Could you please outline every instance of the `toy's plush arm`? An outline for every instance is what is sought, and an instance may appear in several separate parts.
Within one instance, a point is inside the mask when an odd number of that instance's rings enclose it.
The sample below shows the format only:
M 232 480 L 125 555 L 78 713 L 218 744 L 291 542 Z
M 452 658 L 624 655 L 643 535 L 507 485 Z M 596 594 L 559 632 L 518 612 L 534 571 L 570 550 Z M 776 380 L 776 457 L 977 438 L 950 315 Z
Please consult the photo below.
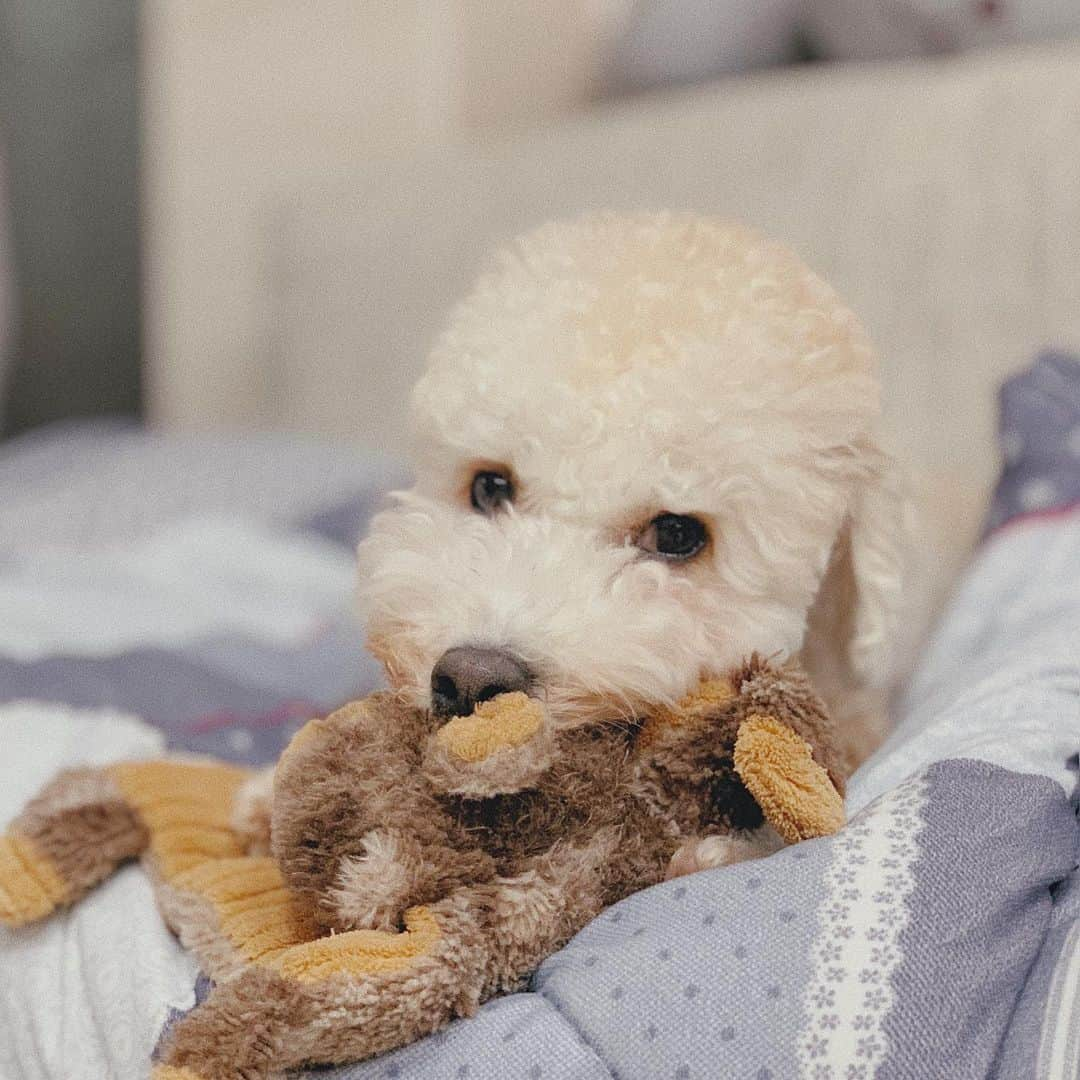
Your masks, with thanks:
M 45 787 L 11 824 L 5 836 L 0 837 L 0 923 L 16 926 L 42 919 L 58 908 L 76 902 L 124 861 L 138 855 L 147 844 L 147 832 L 134 809 L 128 803 L 109 770 L 86 768 L 64 771 Z
M 781 842 L 792 843 L 837 831 L 843 824 L 844 763 L 834 744 L 832 722 L 804 672 L 796 664 L 773 665 L 755 656 L 726 678 L 706 680 L 675 709 L 652 718 L 643 729 L 642 773 L 668 800 L 669 809 L 692 836 L 672 858 L 669 877 L 759 857 L 775 851 Z M 711 794 L 714 811 L 694 821 L 693 810 L 708 805 Z
M 402 933 L 359 930 L 297 943 L 263 958 L 217 986 L 207 1001 L 175 1025 L 152 1080 L 266 1080 L 305 1064 L 350 1062 L 392 1050 L 438 1030 L 455 1017 L 471 1015 L 482 1001 L 499 992 L 518 989 L 542 959 L 561 946 L 604 906 L 602 867 L 621 842 L 617 830 L 600 830 L 581 844 L 565 844 L 530 860 L 519 875 L 466 886 L 432 904 L 407 910 Z M 292 928 L 263 922 L 259 939 L 287 940 Z M 286 921 L 287 912 L 256 900 L 258 911 Z
M 410 906 L 434 902 L 462 884 L 491 877 L 493 866 L 485 854 L 447 841 L 452 824 L 426 784 L 420 768 L 420 755 L 429 732 L 427 717 L 388 694 L 379 694 L 346 706 L 327 718 L 312 721 L 298 733 L 281 758 L 275 774 L 271 832 L 273 853 L 292 892 L 306 904 L 319 927 L 336 930 L 398 928 L 402 912 Z
M 153 874 L 164 880 L 208 860 L 241 855 L 228 823 L 234 794 L 249 774 L 245 771 L 217 764 L 147 761 L 69 770 L 58 775 L 16 818 L 0 841 L 0 923 L 16 926 L 42 919 L 61 907 L 75 902 L 127 860 L 147 851 Z
M 825 768 L 814 759 L 811 746 L 791 728 L 770 715 L 754 715 L 742 725 L 735 748 L 734 762 L 741 779 L 762 809 L 766 820 L 788 844 L 836 833 L 845 823 L 843 796 Z
M 832 721 L 802 668 L 794 664 L 774 668 L 754 656 L 741 672 L 740 697 L 746 704 L 735 747 L 734 764 L 740 778 L 760 806 L 768 823 L 789 844 L 837 832 L 844 824 L 843 794 L 846 777 L 845 761 L 836 746 Z
M 730 679 L 738 690 L 742 723 L 754 717 L 771 717 L 799 737 L 810 749 L 813 759 L 826 773 L 836 791 L 843 795 L 848 772 L 844 758 L 838 749 L 834 723 L 805 671 L 794 661 L 775 666 L 754 655 Z

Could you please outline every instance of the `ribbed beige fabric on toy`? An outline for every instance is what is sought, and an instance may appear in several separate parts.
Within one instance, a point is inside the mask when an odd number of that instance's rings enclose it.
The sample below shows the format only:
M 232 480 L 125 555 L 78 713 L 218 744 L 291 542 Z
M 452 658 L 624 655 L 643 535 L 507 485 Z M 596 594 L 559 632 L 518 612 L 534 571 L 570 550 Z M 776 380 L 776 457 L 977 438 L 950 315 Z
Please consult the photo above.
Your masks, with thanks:
M 707 681 L 678 707 L 647 719 L 555 730 L 540 704 L 522 694 L 508 695 L 445 724 L 380 694 L 303 728 L 279 763 L 272 806 L 273 857 L 248 856 L 231 823 L 237 793 L 251 774 L 221 764 L 161 761 L 76 770 L 58 776 L 23 812 L 0 842 L 0 922 L 19 927 L 76 901 L 124 860 L 142 854 L 165 918 L 217 985 L 209 999 L 175 1026 L 154 1080 L 223 1080 L 276 1076 L 301 1064 L 343 1062 L 393 1049 L 473 1012 L 484 998 L 519 987 L 537 965 L 608 904 L 664 878 L 680 847 L 717 833 L 749 836 L 766 820 L 789 841 L 834 831 L 844 823 L 829 722 L 802 672 L 753 660 L 726 678 Z M 460 794 L 473 767 L 481 793 Z

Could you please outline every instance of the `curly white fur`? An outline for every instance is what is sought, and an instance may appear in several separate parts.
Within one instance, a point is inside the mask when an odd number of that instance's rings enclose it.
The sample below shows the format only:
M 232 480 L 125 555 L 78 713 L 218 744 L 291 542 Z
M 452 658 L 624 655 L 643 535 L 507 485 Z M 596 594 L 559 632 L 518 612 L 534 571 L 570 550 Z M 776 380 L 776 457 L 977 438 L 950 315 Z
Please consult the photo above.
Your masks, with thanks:
M 884 681 L 898 616 L 904 546 L 901 486 L 876 437 L 879 403 L 873 350 L 858 321 L 833 291 L 786 249 L 740 227 L 688 216 L 599 216 L 540 228 L 507 251 L 453 315 L 413 396 L 420 446 L 417 484 L 378 517 L 360 549 L 360 594 L 372 641 L 395 685 L 426 706 L 432 667 L 446 649 L 467 643 L 510 648 L 532 666 L 556 723 L 575 723 L 601 702 L 621 701 L 628 710 L 682 696 L 702 675 L 732 667 L 751 651 L 784 655 L 798 652 L 816 606 L 815 632 L 833 639 L 820 664 L 832 682 Z M 687 564 L 670 563 L 641 553 L 632 540 L 659 512 L 698 514 L 712 530 L 709 548 Z M 511 468 L 518 492 L 513 509 L 487 519 L 469 507 L 469 479 L 478 468 L 495 464 Z M 842 591 L 849 604 L 827 603 L 820 594 L 828 571 L 830 591 Z

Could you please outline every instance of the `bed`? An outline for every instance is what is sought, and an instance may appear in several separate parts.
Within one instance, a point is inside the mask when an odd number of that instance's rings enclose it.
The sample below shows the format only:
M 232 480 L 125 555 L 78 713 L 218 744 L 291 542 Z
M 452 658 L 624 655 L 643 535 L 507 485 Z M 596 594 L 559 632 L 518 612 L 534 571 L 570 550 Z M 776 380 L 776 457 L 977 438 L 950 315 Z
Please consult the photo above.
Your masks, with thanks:
M 848 795 L 849 825 L 840 835 L 790 848 L 766 860 L 692 876 L 639 893 L 604 913 L 537 971 L 527 991 L 489 1002 L 476 1017 L 386 1057 L 316 1073 L 331 1078 L 674 1077 L 834 1078 L 905 1077 L 1075 1077 L 1080 1072 L 1080 827 L 1076 820 L 1080 711 L 1080 361 L 1048 353 L 1004 386 L 1000 405 L 1006 466 L 987 519 L 987 534 L 896 707 L 897 724 L 887 743 L 853 778 Z M 0 453 L 0 820 L 6 820 L 58 767 L 183 750 L 250 764 L 272 761 L 304 720 L 379 686 L 380 676 L 349 613 L 354 542 L 385 491 L 406 479 L 396 462 L 354 448 L 281 436 L 191 437 L 102 425 L 59 429 L 14 441 Z M 163 927 L 141 870 L 131 865 L 74 910 L 34 929 L 0 933 L 0 1076 L 5 1080 L 141 1078 L 164 1031 L 208 990 L 206 982 Z

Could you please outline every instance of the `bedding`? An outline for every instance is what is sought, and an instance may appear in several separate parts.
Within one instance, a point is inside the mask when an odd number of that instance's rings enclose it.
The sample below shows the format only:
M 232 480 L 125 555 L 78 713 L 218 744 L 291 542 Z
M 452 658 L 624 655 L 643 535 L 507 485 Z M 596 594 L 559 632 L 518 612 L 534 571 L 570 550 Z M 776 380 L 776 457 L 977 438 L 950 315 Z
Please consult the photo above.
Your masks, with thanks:
M 1006 469 L 985 540 L 897 707 L 898 722 L 890 740 L 851 780 L 846 830 L 757 862 L 695 875 L 635 895 L 602 915 L 539 969 L 528 991 L 490 1002 L 473 1018 L 384 1058 L 309 1074 L 339 1080 L 384 1077 L 836 1077 L 1073 1077 L 1080 1071 L 1080 886 L 1076 800 L 1080 715 L 1080 516 L 1071 511 L 1070 479 L 1080 474 L 1080 363 L 1048 355 L 1003 390 Z M 350 449 L 287 439 L 189 439 L 110 428 L 69 429 L 15 442 L 0 454 L 0 611 L 0 821 L 6 820 L 57 767 L 155 754 L 168 747 L 250 763 L 269 762 L 306 718 L 376 687 L 379 675 L 349 617 L 353 541 L 383 491 L 404 478 L 393 464 Z M 141 1077 L 164 1029 L 208 988 L 161 924 L 139 869 L 130 867 L 73 910 L 38 928 L 0 934 L 0 1076 L 7 1080 Z
M 404 482 L 400 467 L 368 453 L 295 439 L 155 437 L 124 426 L 73 427 L 26 436 L 0 447 L 0 784 L 0 821 L 6 822 L 57 769 L 80 763 L 153 756 L 170 747 L 252 764 L 272 761 L 306 718 L 378 687 L 380 668 L 366 656 L 348 610 L 353 583 L 352 545 L 381 493 Z M 0 1077 L 4 1080 L 125 1080 L 146 1075 L 150 1055 L 169 1016 L 194 1004 L 197 971 L 161 924 L 148 885 L 134 866 L 122 872 L 75 909 L 24 934 L 0 933 Z

